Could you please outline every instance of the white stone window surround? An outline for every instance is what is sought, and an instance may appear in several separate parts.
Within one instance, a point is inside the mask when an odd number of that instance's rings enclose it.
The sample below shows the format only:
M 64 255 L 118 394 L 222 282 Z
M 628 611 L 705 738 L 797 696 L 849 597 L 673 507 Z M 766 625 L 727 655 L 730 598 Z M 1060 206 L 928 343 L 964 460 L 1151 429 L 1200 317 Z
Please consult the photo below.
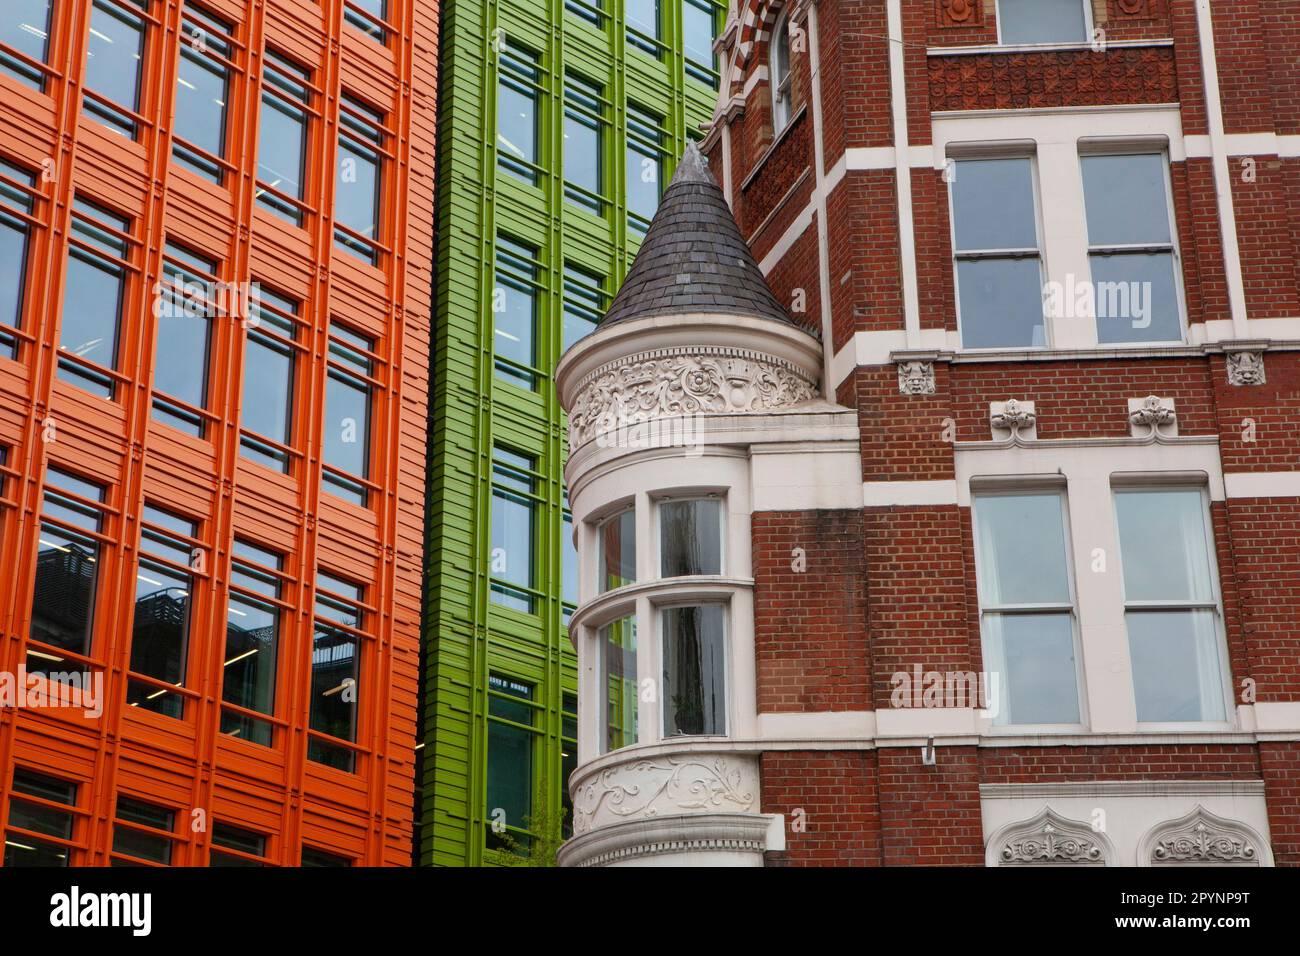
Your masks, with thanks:
M 647 701 L 645 693 L 638 696 L 638 747 L 669 741 L 706 741 L 726 738 L 715 736 L 663 738 L 663 714 L 659 691 L 662 681 L 662 609 L 674 606 L 712 603 L 724 606 L 726 737 L 753 737 L 757 723 L 753 634 L 753 582 L 750 572 L 750 490 L 748 458 L 743 450 L 709 447 L 703 454 L 687 455 L 680 449 L 665 449 L 650 457 L 637 455 L 633 468 L 626 459 L 598 472 L 577 491 L 571 501 L 580 538 L 580 604 L 569 626 L 579 657 L 580 691 L 578 761 L 580 766 L 604 752 L 603 680 L 599 642 L 599 628 L 619 618 L 634 614 L 637 622 L 637 682 L 652 678 L 656 693 Z M 660 577 L 658 502 L 705 497 L 714 494 L 722 503 L 722 575 L 666 578 Z M 631 505 L 635 507 L 637 582 L 597 594 L 599 568 L 595 567 L 599 523 Z
M 1183 338 L 1175 342 L 1108 343 L 1100 347 L 1094 318 L 1046 318 L 1047 349 L 1137 349 L 1184 344 L 1187 340 L 1187 321 L 1180 248 L 1168 164 L 1186 160 L 1179 110 L 1175 107 L 1024 112 L 978 111 L 933 115 L 934 156 L 948 160 L 1034 156 L 1035 197 L 1044 280 L 1066 286 L 1070 275 L 1076 284 L 1090 280 L 1089 244 L 1081 164 L 1081 156 L 1160 152 L 1165 154 L 1166 209 L 1170 220 L 1176 288 Z M 955 249 L 955 220 L 951 186 L 948 190 L 950 242 Z M 1042 351 L 1036 348 L 961 349 L 965 352 Z M 957 281 L 955 256 L 952 264 L 954 289 Z M 957 295 L 958 325 L 960 330 L 960 301 Z M 960 332 L 952 346 L 960 348 Z
M 1094 26 L 1094 17 L 1091 0 L 1075 0 L 1083 6 L 1084 22 L 1084 41 L 1077 43 L 1064 42 L 1028 43 L 1011 45 L 1002 43 L 1004 19 L 1002 15 L 1002 6 L 1003 0 L 996 0 L 995 20 L 998 33 L 998 47 L 1012 47 L 1016 49 L 1036 50 L 1041 49 L 1076 49 L 1082 46 L 1087 46 L 1087 40 L 1093 36 Z
M 1227 721 L 1220 722 L 1138 723 L 1132 678 L 1114 493 L 1115 488 L 1202 487 L 1205 500 L 1206 527 L 1210 530 L 1209 502 L 1225 500 L 1216 441 L 1209 439 L 1141 443 L 1131 439 L 1102 442 L 1065 441 L 1033 442 L 1026 447 L 981 448 L 982 443 L 958 444 L 956 458 L 958 505 L 971 508 L 973 494 L 998 486 L 1015 487 L 1027 482 L 1065 479 L 1069 526 L 1074 536 L 1067 543 L 1074 568 L 1083 675 L 1080 689 L 1085 699 L 1083 709 L 1090 734 L 1230 732 L 1251 724 L 1249 719 L 1235 712 L 1216 553 L 1209 553 L 1216 606 L 1217 637 Z M 977 713 L 978 732 L 987 736 L 1062 733 L 1056 726 L 998 725 Z M 1105 559 L 1105 572 L 1092 572 L 1098 549 Z
M 1086 732 L 1089 724 L 1083 649 L 1081 637 L 1077 577 L 1077 556 L 1070 547 L 1074 539 L 1066 480 L 1061 476 L 1026 476 L 1022 478 L 1006 478 L 984 481 L 972 478 L 972 497 L 1011 496 L 1022 494 L 1055 494 L 1061 502 L 1065 549 L 1064 562 L 1069 591 L 1069 607 L 1062 605 L 1060 610 L 1069 610 L 1075 659 L 1075 674 L 1080 722 L 1036 726 L 1042 729 L 1070 733 Z M 982 595 L 979 599 L 982 655 L 984 669 L 989 670 L 990 658 L 984 624 L 986 611 Z M 971 522 L 977 565 L 979 560 L 979 519 L 972 499 Z M 1022 732 L 1025 724 L 994 724 L 989 720 L 990 726 Z M 1005 694 L 1011 690 L 1004 680 L 1000 691 Z M 980 572 L 977 566 L 976 571 L 977 579 Z

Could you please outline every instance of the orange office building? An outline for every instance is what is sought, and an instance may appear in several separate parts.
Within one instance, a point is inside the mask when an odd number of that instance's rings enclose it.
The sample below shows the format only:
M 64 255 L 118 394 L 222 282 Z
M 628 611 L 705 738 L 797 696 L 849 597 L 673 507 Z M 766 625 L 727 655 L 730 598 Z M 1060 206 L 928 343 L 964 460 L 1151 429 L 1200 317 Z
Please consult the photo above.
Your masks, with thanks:
M 429 354 L 437 4 L 412 0 L 4 0 L 0 31 L 0 821 L 5 833 L 4 865 L 408 865 L 411 846 Z

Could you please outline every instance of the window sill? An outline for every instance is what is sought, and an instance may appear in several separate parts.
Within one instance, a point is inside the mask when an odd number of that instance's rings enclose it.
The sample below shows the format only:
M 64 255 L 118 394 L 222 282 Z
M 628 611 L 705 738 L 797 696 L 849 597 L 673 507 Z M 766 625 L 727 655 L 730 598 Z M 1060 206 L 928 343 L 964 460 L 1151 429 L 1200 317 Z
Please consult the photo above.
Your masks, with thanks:
M 1007 44 L 943 47 L 927 47 L 927 55 L 932 57 L 995 54 L 1088 51 L 1093 49 L 1090 41 L 1081 42 Z M 1105 44 L 1105 50 L 1141 47 L 1173 46 L 1175 41 L 1171 38 L 1152 39 L 1108 40 Z
M 1212 343 L 1197 344 L 1175 343 L 1137 344 L 1129 346 L 1108 345 L 1085 348 L 1037 348 L 894 350 L 888 354 L 891 363 L 911 361 L 946 362 L 957 364 L 1021 362 L 1099 361 L 1108 360 L 1198 358 L 1231 351 L 1276 349 L 1280 345 L 1269 340 L 1226 340 Z

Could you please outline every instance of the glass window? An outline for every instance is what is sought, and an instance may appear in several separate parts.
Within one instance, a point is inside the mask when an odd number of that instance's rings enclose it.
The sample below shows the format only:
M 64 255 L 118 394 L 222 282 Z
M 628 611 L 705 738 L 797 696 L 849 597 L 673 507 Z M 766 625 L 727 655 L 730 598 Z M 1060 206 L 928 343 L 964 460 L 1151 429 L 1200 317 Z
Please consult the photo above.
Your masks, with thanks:
M 23 56 L 42 64 L 48 63 L 52 0 L 8 0 L 6 15 L 0 19 L 0 43 L 11 48 Z M 32 88 L 43 92 L 45 88 L 45 73 L 25 60 L 0 48 L 0 71 Z
M 566 0 L 565 5 L 566 11 L 600 28 L 608 16 L 605 5 L 606 0 L 570 0 Z
M 1001 42 L 1005 44 L 1049 43 L 1082 43 L 1088 38 L 1084 10 L 1085 0 L 998 0 L 997 17 Z
M 1067 559 L 1063 499 L 1058 492 L 977 496 L 974 503 L 977 572 L 985 671 L 998 676 L 987 683 L 990 693 L 996 688 L 998 700 L 983 702 L 994 709 L 995 724 L 1077 724 L 1080 720 L 1072 598 Z
M 630 508 L 602 521 L 598 528 L 598 594 L 636 581 L 636 535 L 635 512 Z
M 192 566 L 194 550 L 191 540 L 198 537 L 198 528 L 195 522 L 146 503 L 142 519 L 131 647 L 131 673 L 153 679 L 149 682 L 133 679 L 128 686 L 128 704 L 180 719 L 184 716 L 185 697 L 170 692 L 167 685 L 181 687 L 185 686 L 191 609 L 195 578 L 186 570 Z
M 563 817 L 561 828 L 561 837 L 568 840 L 573 834 L 573 803 L 569 790 L 569 782 L 577 766 L 577 695 L 567 691 L 562 693 L 561 772 L 560 792 Z
M 489 674 L 489 694 L 488 749 L 486 823 L 486 844 L 489 848 L 515 850 L 526 856 L 531 841 L 530 834 L 534 785 L 534 755 L 538 732 L 534 729 L 538 711 L 533 684 L 496 674 Z
M 117 853 L 158 864 L 168 865 L 172 864 L 173 834 L 176 816 L 175 811 L 139 800 L 119 795 L 116 804 L 116 822 L 113 829 L 113 865 L 140 865 L 131 861 L 116 859 Z
M 603 752 L 608 752 L 638 742 L 638 703 L 639 699 L 637 669 L 636 622 L 632 615 L 611 622 L 598 630 L 602 678 L 605 690 L 603 702 L 605 731 Z
M 541 68 L 538 55 L 507 43 L 499 54 L 497 121 L 497 155 L 499 165 L 513 176 L 532 185 L 537 185 L 539 169 L 538 101 Z
M 131 252 L 129 239 L 123 237 L 130 232 L 132 221 L 75 196 L 61 321 L 59 375 L 82 388 L 109 399 L 115 395 L 115 380 L 103 370 L 117 370 L 121 318 L 126 292 L 127 272 L 125 265 Z
M 344 9 L 344 18 L 346 22 L 381 44 L 386 44 L 387 32 L 382 24 L 388 18 L 388 0 L 350 0 Z
M 304 845 L 301 854 L 301 867 L 353 867 L 353 861 L 349 858 L 334 854 Z
M 726 733 L 726 717 L 724 609 L 719 603 L 667 608 L 662 611 L 663 699 L 663 737 L 683 735 L 722 735 Z
M 725 9 L 716 5 L 710 0 L 683 0 L 682 12 L 683 20 L 682 24 L 685 60 L 685 70 L 688 75 L 716 89 L 718 80 L 717 59 L 713 47 L 721 17 Z
M 1138 721 L 1142 723 L 1223 721 L 1227 718 L 1212 540 L 1201 488 L 1122 490 L 1115 493 L 1123 572 L 1127 626 Z
M 951 188 L 958 299 L 962 343 L 965 348 L 1044 347 L 1047 343 L 1034 185 L 1031 158 L 961 159 L 955 163 Z
M 562 569 L 562 612 L 563 622 L 566 627 L 579 599 L 579 564 L 578 553 L 574 540 L 574 526 L 573 517 L 569 509 L 567 489 L 563 493 L 563 503 L 561 537 Z
M 385 143 L 384 114 L 344 92 L 341 99 L 339 134 L 339 166 L 336 180 L 335 199 L 335 244 L 374 266 L 379 263 L 380 215 L 383 182 L 383 150 Z
M 773 132 L 774 136 L 782 131 L 789 123 L 792 113 L 792 97 L 790 59 L 791 55 L 788 10 L 783 9 L 780 15 L 778 24 L 774 30 L 771 45 L 771 84 L 773 100 Z
M 662 192 L 662 170 L 665 136 L 662 126 L 662 119 L 630 103 L 626 111 L 628 123 L 626 185 L 629 227 L 638 232 L 645 232 L 657 208 Z
M 495 287 L 493 291 L 493 323 L 496 377 L 530 390 L 536 389 L 539 373 L 538 368 L 537 341 L 539 276 L 541 269 L 537 249 L 500 235 L 497 241 Z
M 721 555 L 722 525 L 721 502 L 717 499 L 694 499 L 679 501 L 664 501 L 659 504 L 660 524 L 661 577 L 721 574 Z
M 144 60 L 148 23 L 140 11 L 148 12 L 150 0 L 93 0 L 84 80 L 84 110 L 112 131 L 134 139 L 138 134 L 138 122 L 133 114 L 139 114 L 142 67 Z
M 312 104 L 311 72 L 269 49 L 264 56 L 262 99 L 258 131 L 257 199 L 259 203 L 297 226 L 302 226 L 306 150 L 308 141 L 309 108 Z
M 289 460 L 288 449 L 293 443 L 293 420 L 298 330 L 299 303 L 260 286 L 251 301 L 245 344 L 241 412 L 241 452 L 243 456 L 282 473 L 288 470 Z
M 173 124 L 173 159 L 197 174 L 219 185 L 225 182 L 225 169 L 219 161 L 225 159 L 230 69 L 228 65 L 234 53 L 233 28 L 229 23 L 186 2 L 183 17 L 179 66 Z
M 370 427 L 372 414 L 373 340 L 331 320 L 329 331 L 329 367 L 326 385 L 325 419 L 323 440 L 325 464 L 330 466 L 322 473 L 329 493 L 364 507 L 368 504 L 369 490 L 364 480 L 369 478 Z
M 165 245 L 155 348 L 153 414 L 155 420 L 197 437 L 204 437 L 207 421 L 200 413 L 206 406 L 212 319 L 217 295 L 217 264 L 172 242 Z
M 8 829 L 5 833 L 4 867 L 66 867 L 70 865 L 71 849 L 67 844 L 37 838 L 34 834 L 70 842 L 74 835 L 75 814 L 51 806 L 23 799 L 29 797 L 76 808 L 78 788 L 76 784 L 15 766 L 9 802 Z
M 1180 299 L 1167 185 L 1168 165 L 1162 153 L 1126 155 L 1086 155 L 1081 158 L 1098 339 L 1099 343 L 1183 341 Z
M 266 865 L 265 860 L 254 860 L 240 854 L 245 854 L 258 857 L 266 857 L 267 836 L 222 822 L 216 822 L 213 826 L 211 838 L 212 847 L 209 852 L 209 867 L 261 867 Z M 236 851 L 236 853 L 221 852 L 222 849 Z
M 222 710 L 221 733 L 266 746 L 272 745 L 274 725 L 255 714 L 275 715 L 279 628 L 281 615 L 283 556 L 236 538 L 234 542 L 230 583 L 222 682 L 222 698 L 226 705 Z
M 22 329 L 28 260 L 32 232 L 30 223 L 21 216 L 32 216 L 34 209 L 34 194 L 0 179 L 0 355 L 17 359 L 19 339 L 6 329 Z M 35 174 L 0 159 L 0 177 L 6 177 L 34 190 L 36 182 Z
M 310 729 L 316 733 L 309 736 L 308 759 L 349 772 L 356 771 L 356 750 L 337 741 L 356 742 L 360 677 L 361 638 L 354 632 L 364 628 L 363 587 L 322 571 L 317 574 L 317 587 L 312 662 Z M 334 740 L 322 738 L 316 734 L 327 735 Z
M 600 216 L 604 210 L 603 142 L 604 138 L 605 104 L 603 87 L 568 71 L 565 80 L 565 100 L 563 164 L 567 200 Z
M 493 603 L 527 613 L 534 612 L 535 517 L 538 500 L 536 494 L 535 459 L 498 447 L 494 451 L 490 570 L 492 580 L 491 597 Z
M 608 299 L 603 278 L 578 266 L 566 262 L 564 271 L 562 348 L 566 350 L 595 329 L 607 309 Z
M 104 502 L 104 488 L 50 465 L 46 475 L 32 611 L 30 637 L 33 642 L 88 657 L 92 648 L 92 632 L 101 550 L 97 535 L 104 530 L 100 509 L 89 502 Z M 29 659 L 28 670 L 43 672 L 64 658 L 42 652 L 35 667 Z
M 632 46 L 643 51 L 653 57 L 658 58 L 660 49 L 660 9 L 659 0 L 625 0 L 625 14 L 627 26 L 627 42 Z

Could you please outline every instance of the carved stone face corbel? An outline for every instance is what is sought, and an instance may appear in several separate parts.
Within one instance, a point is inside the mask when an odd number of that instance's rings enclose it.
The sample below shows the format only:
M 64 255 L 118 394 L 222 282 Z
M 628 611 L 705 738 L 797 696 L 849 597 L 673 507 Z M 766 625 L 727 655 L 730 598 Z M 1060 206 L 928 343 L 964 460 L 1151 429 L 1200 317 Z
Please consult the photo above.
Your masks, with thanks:
M 1227 363 L 1228 383 L 1233 386 L 1247 386 L 1262 385 L 1266 382 L 1263 351 L 1246 351 L 1227 352 Z
M 898 383 L 900 395 L 930 395 L 936 392 L 934 362 L 916 360 L 898 362 Z

